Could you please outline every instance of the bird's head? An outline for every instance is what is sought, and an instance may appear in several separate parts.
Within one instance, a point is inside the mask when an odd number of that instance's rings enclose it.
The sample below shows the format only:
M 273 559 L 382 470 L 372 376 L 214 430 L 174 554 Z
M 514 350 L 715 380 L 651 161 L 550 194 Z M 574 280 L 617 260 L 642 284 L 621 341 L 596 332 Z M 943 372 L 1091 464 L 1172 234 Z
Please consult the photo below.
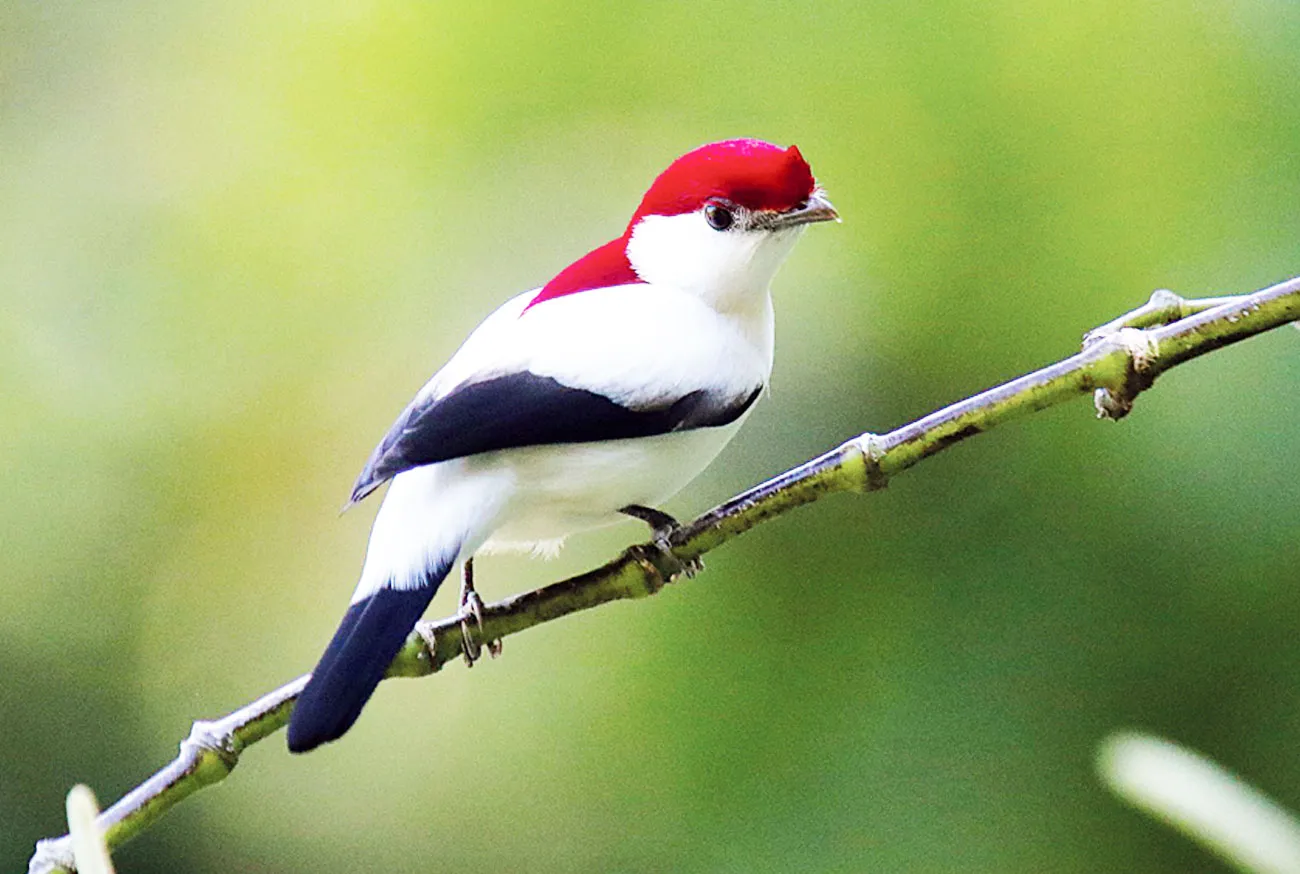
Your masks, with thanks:
M 795 145 L 785 148 L 754 139 L 738 139 L 704 145 L 675 160 L 652 184 L 630 222 L 624 237 L 629 264 L 642 281 L 675 286 L 705 298 L 718 309 L 729 309 L 764 293 L 797 238 L 809 223 L 838 219 L 838 214 L 817 185 L 810 168 Z
M 816 183 L 811 170 L 795 145 L 785 148 L 754 139 L 736 139 L 704 145 L 678 158 L 654 180 L 622 235 L 578 260 L 553 278 L 528 305 L 593 288 L 639 282 L 667 285 L 695 294 L 720 311 L 763 304 L 771 280 L 806 224 L 839 219 L 835 210 Z

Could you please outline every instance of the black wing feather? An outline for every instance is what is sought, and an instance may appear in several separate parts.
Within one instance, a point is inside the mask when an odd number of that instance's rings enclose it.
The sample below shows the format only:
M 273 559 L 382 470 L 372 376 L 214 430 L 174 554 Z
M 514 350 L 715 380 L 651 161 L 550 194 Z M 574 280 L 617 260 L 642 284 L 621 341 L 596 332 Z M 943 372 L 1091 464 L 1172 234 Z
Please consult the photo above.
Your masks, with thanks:
M 754 403 L 762 389 L 760 385 L 746 395 L 725 396 L 702 389 L 688 393 L 670 404 L 641 408 L 626 407 L 599 393 L 566 386 L 552 378 L 524 372 L 462 385 L 440 399 L 415 402 L 405 410 L 371 456 L 353 488 L 350 503 L 356 503 L 396 474 L 420 466 L 496 450 L 538 445 L 590 442 L 650 436 L 697 428 L 722 426 L 734 422 Z

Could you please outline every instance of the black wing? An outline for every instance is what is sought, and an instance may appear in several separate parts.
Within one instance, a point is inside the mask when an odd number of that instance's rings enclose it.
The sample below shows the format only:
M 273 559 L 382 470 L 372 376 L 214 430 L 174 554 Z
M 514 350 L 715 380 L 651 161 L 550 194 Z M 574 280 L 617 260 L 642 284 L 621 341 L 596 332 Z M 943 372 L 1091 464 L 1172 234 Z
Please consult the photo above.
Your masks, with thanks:
M 638 408 L 626 407 L 599 393 L 568 387 L 552 378 L 524 372 L 462 385 L 440 399 L 415 402 L 405 410 L 374 452 L 357 480 L 349 503 L 360 501 L 394 475 L 419 466 L 490 451 L 536 445 L 589 442 L 649 436 L 696 428 L 724 426 L 737 420 L 757 399 L 761 385 L 744 395 L 723 395 L 703 389 L 689 393 L 668 404 Z

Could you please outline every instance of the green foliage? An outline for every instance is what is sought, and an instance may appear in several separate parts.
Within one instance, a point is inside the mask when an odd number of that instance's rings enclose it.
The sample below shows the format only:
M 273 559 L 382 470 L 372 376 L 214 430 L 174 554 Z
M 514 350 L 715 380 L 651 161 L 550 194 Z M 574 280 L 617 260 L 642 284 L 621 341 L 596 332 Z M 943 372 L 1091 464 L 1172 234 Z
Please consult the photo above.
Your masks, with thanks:
M 780 338 L 775 386 L 731 451 L 669 509 L 685 516 L 862 430 L 880 431 L 1071 351 L 1083 331 L 1139 303 L 1159 285 L 1194 296 L 1250 290 L 1296 272 L 1300 217 L 1299 13 L 1287 4 L 945 4 L 537 4 L 9 4 L 0 37 L 0 464 L 3 616 L 0 620 L 0 860 L 17 870 L 37 837 L 61 833 L 66 788 L 86 781 L 106 804 L 169 758 L 192 718 L 220 715 L 310 667 L 353 587 L 373 506 L 336 518 L 352 475 L 402 404 L 484 312 L 615 233 L 654 172 L 687 147 L 729 135 L 798 142 L 847 221 L 805 239 L 776 284 Z M 299 760 L 267 741 L 219 791 L 194 799 L 121 854 L 122 870 L 355 871 L 412 865 L 507 870 L 1179 871 L 1206 864 L 1194 849 L 1111 801 L 1090 774 L 1095 744 L 1117 726 L 1147 727 L 1215 756 L 1293 809 L 1300 808 L 1297 547 L 1300 345 L 1284 331 L 1169 373 L 1120 426 L 1094 422 L 1080 403 L 945 453 L 869 501 L 824 501 L 711 556 L 705 576 L 648 601 L 555 623 L 511 641 L 502 659 L 428 683 L 387 683 L 346 741 Z M 577 539 L 556 563 L 487 559 L 478 570 L 486 597 L 498 597 L 596 565 L 642 532 L 633 527 Z

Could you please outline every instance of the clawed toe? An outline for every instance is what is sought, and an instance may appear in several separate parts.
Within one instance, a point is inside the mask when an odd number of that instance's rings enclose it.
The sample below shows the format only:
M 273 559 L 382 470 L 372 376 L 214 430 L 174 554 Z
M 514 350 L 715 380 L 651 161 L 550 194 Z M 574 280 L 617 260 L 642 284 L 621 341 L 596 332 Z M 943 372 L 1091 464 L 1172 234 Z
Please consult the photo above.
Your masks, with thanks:
M 462 650 L 467 667 L 472 667 L 475 662 L 480 657 L 482 648 L 476 638 L 475 631 L 482 632 L 482 601 L 480 596 L 471 588 L 468 592 L 462 592 L 460 608 L 460 623 Z
M 667 582 L 681 576 L 691 578 L 704 569 L 703 559 L 697 557 L 683 560 L 674 553 L 671 541 L 672 536 L 681 525 L 673 516 L 657 509 L 640 505 L 629 505 L 620 509 L 620 513 L 639 519 L 649 525 L 652 530 L 652 544 L 657 553 L 658 562 L 643 556 Z
M 479 658 L 485 645 L 490 656 L 494 658 L 500 655 L 503 647 L 501 639 L 493 639 L 481 645 L 479 641 L 483 628 L 483 602 L 474 587 L 473 578 L 473 558 L 468 558 L 464 564 L 460 596 L 460 625 L 463 656 L 467 667 L 472 667 Z
M 674 517 L 667 513 L 654 508 L 635 504 L 625 506 L 619 510 L 620 513 L 642 521 L 651 527 L 653 536 L 656 541 L 667 541 L 671 534 L 681 525 Z

